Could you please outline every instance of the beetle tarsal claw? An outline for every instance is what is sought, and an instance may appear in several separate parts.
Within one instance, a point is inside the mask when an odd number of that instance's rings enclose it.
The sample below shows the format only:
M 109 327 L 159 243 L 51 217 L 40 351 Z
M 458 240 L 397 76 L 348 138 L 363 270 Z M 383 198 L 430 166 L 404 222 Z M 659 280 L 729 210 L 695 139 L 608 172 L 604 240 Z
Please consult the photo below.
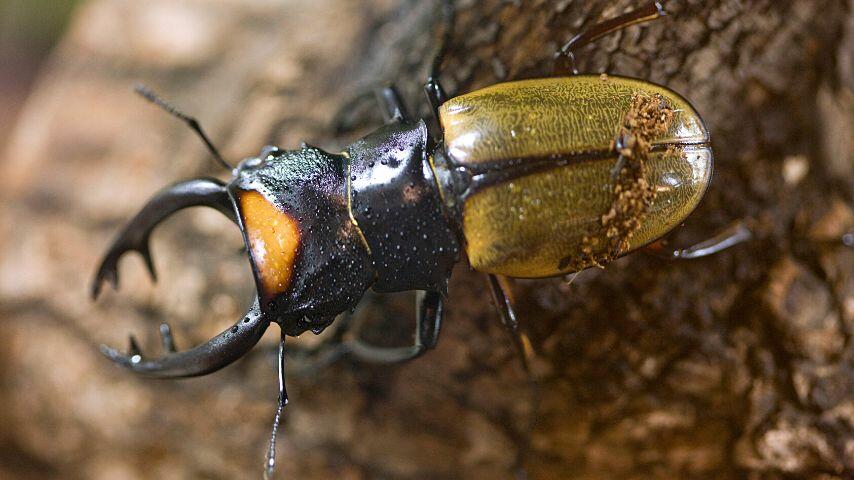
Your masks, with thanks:
M 254 303 L 245 316 L 236 323 L 206 343 L 192 349 L 180 352 L 175 351 L 171 330 L 167 323 L 160 326 L 161 341 L 167 354 L 159 358 L 149 360 L 144 357 L 134 337 L 130 336 L 128 355 L 106 345 L 101 345 L 100 350 L 105 356 L 118 365 L 145 376 L 161 378 L 187 377 L 207 374 L 226 366 L 241 357 L 258 342 L 271 321 L 260 310 L 257 297 Z

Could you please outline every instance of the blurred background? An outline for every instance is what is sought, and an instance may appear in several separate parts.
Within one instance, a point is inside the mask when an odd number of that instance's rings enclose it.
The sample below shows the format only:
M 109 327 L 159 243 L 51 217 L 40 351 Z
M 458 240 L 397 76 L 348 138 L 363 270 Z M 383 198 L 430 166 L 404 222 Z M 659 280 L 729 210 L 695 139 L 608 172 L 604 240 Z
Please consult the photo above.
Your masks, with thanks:
M 4 152 L 8 138 L 29 93 L 34 87 L 39 70 L 49 57 L 50 53 L 62 34 L 76 5 L 76 0 L 43 1 L 11 0 L 1 0 L 0 5 L 0 151 Z M 14 433 L 4 417 L 0 426 L 0 478 L 38 478 L 39 469 L 47 468 L 18 448 Z M 0 322 L 10 322 L 9 313 L 0 308 Z M 10 208 L 9 201 L 4 199 L 2 210 Z M 0 170 L 5 162 L 5 156 L 0 153 Z M 4 361 L 0 369 L 6 371 L 7 365 Z M 0 244 L 8 242 L 10 238 L 3 238 Z
M 36 77 L 38 70 L 63 32 L 75 5 L 80 3 L 76 0 L 36 0 L 32 1 L 18 0 L 1 0 L 0 5 L 0 66 L 0 106 L 0 148 L 4 145 L 14 121 Z
M 682 246 L 705 238 L 737 219 L 749 220 L 756 240 L 707 259 L 675 264 L 636 254 L 574 278 L 518 281 L 512 284 L 518 311 L 537 351 L 538 396 L 531 388 L 494 314 L 483 278 L 462 262 L 453 274 L 440 346 L 417 361 L 389 368 L 344 360 L 308 376 L 291 375 L 281 438 L 279 478 L 416 479 L 561 479 L 854 479 L 854 251 L 840 240 L 854 230 L 854 4 L 849 0 L 666 1 L 669 17 L 603 39 L 578 55 L 581 71 L 630 75 L 667 85 L 691 99 L 712 132 L 716 176 L 701 206 L 668 240 Z M 102 342 L 125 349 L 128 332 L 137 335 L 145 352 L 160 352 L 156 325 L 170 320 L 179 348 L 200 344 L 240 318 L 254 292 L 239 233 L 217 213 L 194 208 L 158 227 L 151 245 L 160 280 L 153 284 L 138 257 L 123 259 L 119 292 L 106 288 L 98 302 L 89 300 L 90 277 L 113 236 L 153 193 L 176 180 L 202 175 L 224 177 L 188 128 L 132 93 L 140 80 L 198 119 L 232 164 L 269 144 L 296 149 L 303 140 L 334 152 L 382 122 L 369 91 L 394 80 L 414 112 L 428 113 L 421 89 L 435 45 L 437 2 L 416 0 L 0 0 L 0 455 L 0 479 L 202 479 L 259 478 L 276 399 L 275 357 L 278 332 L 274 327 L 248 356 L 214 375 L 182 381 L 153 381 L 134 377 L 108 363 L 96 349 Z M 640 1 L 462 1 L 443 79 L 453 94 L 503 81 L 549 74 L 554 50 L 586 26 L 641 5 Z M 373 297 L 360 312 L 372 320 L 366 336 L 398 345 L 412 338 L 410 297 Z M 317 338 L 304 334 L 293 346 L 310 346 Z

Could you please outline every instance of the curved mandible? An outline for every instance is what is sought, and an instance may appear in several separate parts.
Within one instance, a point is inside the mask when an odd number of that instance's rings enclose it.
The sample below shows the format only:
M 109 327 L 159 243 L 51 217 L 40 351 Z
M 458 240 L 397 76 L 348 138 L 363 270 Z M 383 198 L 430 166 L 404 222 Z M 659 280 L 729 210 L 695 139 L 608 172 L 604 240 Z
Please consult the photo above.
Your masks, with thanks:
M 204 344 L 184 352 L 176 352 L 168 324 L 162 324 L 160 330 L 164 349 L 168 352 L 163 357 L 150 360 L 145 359 L 132 335 L 130 341 L 130 350 L 128 354 L 123 354 L 117 350 L 106 345 L 101 345 L 101 352 L 116 364 L 141 375 L 158 378 L 170 378 L 199 376 L 214 372 L 232 363 L 244 355 L 260 340 L 270 323 L 269 319 L 261 312 L 257 295 L 253 305 L 241 320 Z
M 101 262 L 91 287 L 92 299 L 98 298 L 103 282 L 107 279 L 116 289 L 118 285 L 118 261 L 126 252 L 135 251 L 142 255 L 152 277 L 156 282 L 156 273 L 149 249 L 149 238 L 154 228 L 166 218 L 181 209 L 196 206 L 208 206 L 216 209 L 237 224 L 236 215 L 223 182 L 213 178 L 197 178 L 173 185 L 157 193 L 124 228 L 114 241 Z

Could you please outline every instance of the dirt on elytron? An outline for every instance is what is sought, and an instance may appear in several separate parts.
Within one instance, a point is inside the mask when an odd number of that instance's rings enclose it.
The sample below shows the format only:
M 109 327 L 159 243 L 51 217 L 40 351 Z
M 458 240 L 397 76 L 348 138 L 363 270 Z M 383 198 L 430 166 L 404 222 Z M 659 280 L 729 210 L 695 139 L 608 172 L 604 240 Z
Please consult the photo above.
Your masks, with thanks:
M 652 140 L 666 132 L 672 122 L 674 113 L 662 96 L 655 94 L 636 93 L 633 97 L 630 106 L 616 135 L 611 147 L 619 156 L 613 172 L 614 182 L 612 203 L 608 211 L 600 217 L 601 228 L 598 233 L 584 236 L 582 243 L 582 252 L 586 258 L 584 262 L 602 268 L 626 250 L 634 233 L 640 226 L 648 208 L 655 198 L 656 190 L 646 179 Z

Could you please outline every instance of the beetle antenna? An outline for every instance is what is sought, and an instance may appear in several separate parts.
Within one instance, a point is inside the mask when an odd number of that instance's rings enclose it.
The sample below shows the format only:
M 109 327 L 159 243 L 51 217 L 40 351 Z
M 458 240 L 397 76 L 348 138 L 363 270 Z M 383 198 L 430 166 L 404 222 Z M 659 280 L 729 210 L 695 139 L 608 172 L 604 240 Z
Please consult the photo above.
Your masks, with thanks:
M 278 430 L 280 425 L 281 415 L 284 407 L 288 402 L 288 398 L 285 385 L 285 334 L 283 330 L 281 334 L 281 338 L 278 351 L 278 380 L 279 394 L 276 412 L 273 423 L 268 449 L 265 460 L 264 477 L 265 480 L 272 480 L 276 463 L 276 445 Z
M 622 15 L 601 22 L 592 26 L 587 30 L 573 37 L 556 52 L 555 60 L 565 57 L 569 62 L 571 73 L 574 75 L 579 73 L 575 65 L 575 52 L 579 48 L 609 34 L 636 24 L 651 21 L 667 15 L 661 1 L 650 1 L 645 6 Z M 556 71 L 559 66 L 555 65 Z
M 134 88 L 135 92 L 147 100 L 161 108 L 170 114 L 186 123 L 193 131 L 197 133 L 206 146 L 209 151 L 217 162 L 229 171 L 234 169 L 228 162 L 227 163 L 205 133 L 196 119 L 180 111 L 154 93 L 151 89 L 141 84 L 137 84 Z
M 441 73 L 442 64 L 449 48 L 449 45 L 453 39 L 456 19 L 456 12 L 455 5 L 453 0 L 443 0 L 441 3 L 441 10 L 442 20 L 444 24 L 440 39 L 440 45 L 432 61 L 429 74 L 430 78 L 437 80 Z

